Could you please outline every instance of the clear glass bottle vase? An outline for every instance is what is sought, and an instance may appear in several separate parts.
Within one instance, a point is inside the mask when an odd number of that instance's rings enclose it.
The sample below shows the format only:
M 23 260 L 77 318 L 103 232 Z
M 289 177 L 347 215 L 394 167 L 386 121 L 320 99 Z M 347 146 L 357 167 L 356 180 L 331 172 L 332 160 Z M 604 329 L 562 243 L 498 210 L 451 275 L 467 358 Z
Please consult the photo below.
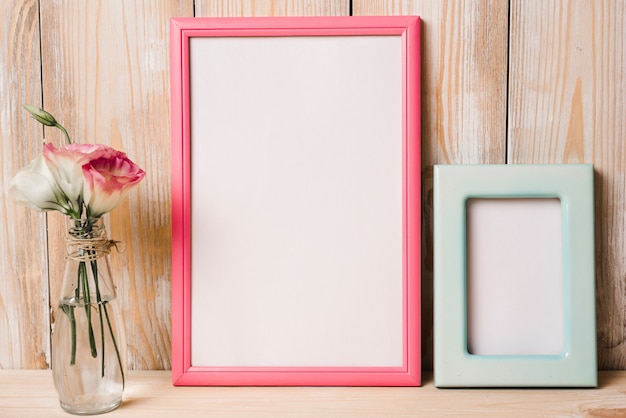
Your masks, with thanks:
M 54 383 L 58 393 L 61 407 L 67 412 L 79 415 L 89 415 L 107 412 L 117 408 L 122 400 L 126 367 L 126 345 L 123 324 L 115 306 L 116 293 L 112 279 L 108 255 L 115 242 L 108 240 L 104 225 L 100 219 L 71 219 L 68 227 L 66 263 L 59 305 L 55 317 L 52 340 L 52 369 Z

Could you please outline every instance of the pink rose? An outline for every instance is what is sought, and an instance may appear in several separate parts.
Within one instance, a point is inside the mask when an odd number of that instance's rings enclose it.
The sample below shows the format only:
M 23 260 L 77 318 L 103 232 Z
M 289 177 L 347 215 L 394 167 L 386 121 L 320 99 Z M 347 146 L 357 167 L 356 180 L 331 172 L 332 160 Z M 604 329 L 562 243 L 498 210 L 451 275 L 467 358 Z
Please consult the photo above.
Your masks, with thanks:
M 133 186 L 143 179 L 145 172 L 130 160 L 124 153 L 105 146 L 98 149 L 89 154 L 89 161 L 82 165 L 82 173 L 84 178 L 83 197 L 89 216 L 98 217 L 113 210 Z

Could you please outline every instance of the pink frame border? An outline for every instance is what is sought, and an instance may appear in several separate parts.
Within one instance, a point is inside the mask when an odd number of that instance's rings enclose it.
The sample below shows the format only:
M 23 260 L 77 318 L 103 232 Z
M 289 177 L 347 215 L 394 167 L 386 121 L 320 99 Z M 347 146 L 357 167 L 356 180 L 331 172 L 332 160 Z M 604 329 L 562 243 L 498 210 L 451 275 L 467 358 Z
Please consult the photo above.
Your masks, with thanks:
M 420 245 L 421 241 L 420 170 L 420 18 L 414 16 L 380 17 L 307 17 L 255 18 L 173 18 L 170 25 L 171 88 L 172 170 L 172 381 L 174 385 L 186 386 L 215 385 L 271 385 L 280 386 L 295 385 L 318 386 L 419 386 L 421 382 L 420 317 Z M 343 36 L 389 35 L 402 36 L 403 45 L 403 296 L 403 367 L 211 367 L 191 365 L 190 248 L 190 188 L 189 67 L 189 41 L 190 37 L 260 36 Z

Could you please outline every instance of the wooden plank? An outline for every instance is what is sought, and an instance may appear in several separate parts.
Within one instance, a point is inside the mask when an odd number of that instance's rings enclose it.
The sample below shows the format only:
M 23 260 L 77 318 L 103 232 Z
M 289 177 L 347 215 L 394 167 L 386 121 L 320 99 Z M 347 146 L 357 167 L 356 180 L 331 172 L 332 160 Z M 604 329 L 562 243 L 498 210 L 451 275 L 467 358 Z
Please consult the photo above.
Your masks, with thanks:
M 505 163 L 508 12 L 508 2 L 504 0 L 439 1 L 419 0 L 355 0 L 353 5 L 354 15 L 419 15 L 422 19 L 422 168 L 423 172 L 422 193 L 423 210 L 422 250 L 422 343 L 424 368 L 432 368 L 432 331 L 433 229 L 432 165 L 436 164 Z
M 142 183 L 109 216 L 110 238 L 123 241 L 126 247 L 124 254 L 111 253 L 111 261 L 118 292 L 118 304 L 125 316 L 129 369 L 165 369 L 170 367 L 171 247 L 169 88 L 169 18 L 175 16 L 192 16 L 192 0 L 90 1 L 86 2 L 41 0 L 41 16 L 44 105 L 70 132 L 76 142 L 103 143 L 124 151 L 148 173 Z M 63 271 L 65 221 L 61 215 L 50 217 L 50 246 L 51 298 L 57 300 Z M 58 132 L 48 130 L 48 139 L 58 144 L 63 141 Z
M 167 21 L 170 16 L 191 16 L 193 0 L 88 1 L 84 2 L 41 0 L 44 105 L 66 125 L 78 142 L 104 142 L 124 149 L 149 173 L 143 183 L 110 217 L 111 237 L 126 241 L 127 253 L 111 256 L 114 268 L 123 270 L 117 284 L 127 321 L 131 368 L 169 368 L 169 227 L 169 119 Z M 622 0 L 551 2 L 511 1 L 511 67 L 509 111 L 509 162 L 594 162 L 596 169 L 598 331 L 600 367 L 626 369 L 624 330 L 626 303 L 624 188 L 625 77 L 624 28 L 626 16 Z M 424 296 L 432 293 L 432 208 L 431 165 L 442 163 L 504 163 L 506 120 L 506 57 L 508 9 L 506 0 L 444 0 L 440 2 L 421 0 L 354 0 L 354 14 L 417 14 L 423 17 L 422 111 L 424 228 L 423 284 Z M 2 193 L 0 203 L 0 368 L 46 368 L 49 362 L 49 335 L 45 216 L 14 205 Z M 21 110 L 22 103 L 41 104 L 38 13 L 36 0 L 0 0 L 0 174 L 3 184 L 41 150 L 41 127 Z M 320 1 L 204 0 L 196 2 L 197 16 L 349 14 L 349 2 Z M 50 215 L 51 301 L 56 301 L 62 268 L 64 218 Z M 424 366 L 431 364 L 431 299 L 424 297 Z M 59 143 L 61 138 L 54 130 L 46 130 L 47 139 Z
M 41 152 L 43 136 L 40 124 L 32 120 L 22 108 L 23 103 L 38 105 L 41 99 L 38 14 L 36 0 L 19 1 L 0 0 L 0 182 L 3 192 L 0 196 L 0 368 L 47 368 L 50 361 L 49 335 L 50 331 L 46 254 L 46 219 L 44 214 L 15 204 L 9 199 L 4 190 L 15 173 Z
M 306 0 L 197 0 L 195 4 L 195 16 L 200 17 L 231 17 L 254 16 L 316 16 L 349 15 L 349 0 L 318 0 L 314 1 Z
M 122 406 L 110 414 L 116 417 L 204 417 L 208 416 L 231 417 L 356 417 L 441 417 L 445 416 L 484 417 L 622 417 L 626 415 L 624 396 L 626 389 L 626 372 L 601 372 L 599 376 L 600 389 L 436 389 L 430 376 L 426 375 L 424 387 L 187 387 L 183 388 L 171 386 L 169 371 L 134 371 L 129 373 Z M 59 406 L 50 371 L 0 370 L 0 403 L 4 416 L 38 418 L 68 417 Z
M 597 312 L 599 363 L 600 369 L 622 369 L 626 368 L 626 234 L 625 212 L 626 200 L 626 148 L 623 141 L 626 128 L 626 3 L 621 0 L 594 1 L 576 0 L 565 2 L 531 2 L 515 0 L 511 2 L 511 46 L 509 120 L 509 161 L 515 163 L 594 163 L 596 172 L 595 184 Z

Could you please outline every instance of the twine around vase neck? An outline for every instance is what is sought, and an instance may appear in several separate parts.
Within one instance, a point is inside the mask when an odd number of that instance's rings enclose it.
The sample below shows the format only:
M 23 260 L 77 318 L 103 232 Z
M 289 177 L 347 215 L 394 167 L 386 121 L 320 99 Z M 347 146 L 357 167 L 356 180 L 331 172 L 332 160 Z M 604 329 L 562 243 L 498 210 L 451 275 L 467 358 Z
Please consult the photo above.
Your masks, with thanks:
M 87 230 L 83 228 L 70 228 L 66 241 L 68 248 L 66 258 L 78 261 L 92 261 L 110 254 L 112 247 L 115 247 L 118 252 L 122 253 L 124 248 L 120 248 L 122 242 L 108 239 L 105 229 L 100 225 L 93 225 Z

